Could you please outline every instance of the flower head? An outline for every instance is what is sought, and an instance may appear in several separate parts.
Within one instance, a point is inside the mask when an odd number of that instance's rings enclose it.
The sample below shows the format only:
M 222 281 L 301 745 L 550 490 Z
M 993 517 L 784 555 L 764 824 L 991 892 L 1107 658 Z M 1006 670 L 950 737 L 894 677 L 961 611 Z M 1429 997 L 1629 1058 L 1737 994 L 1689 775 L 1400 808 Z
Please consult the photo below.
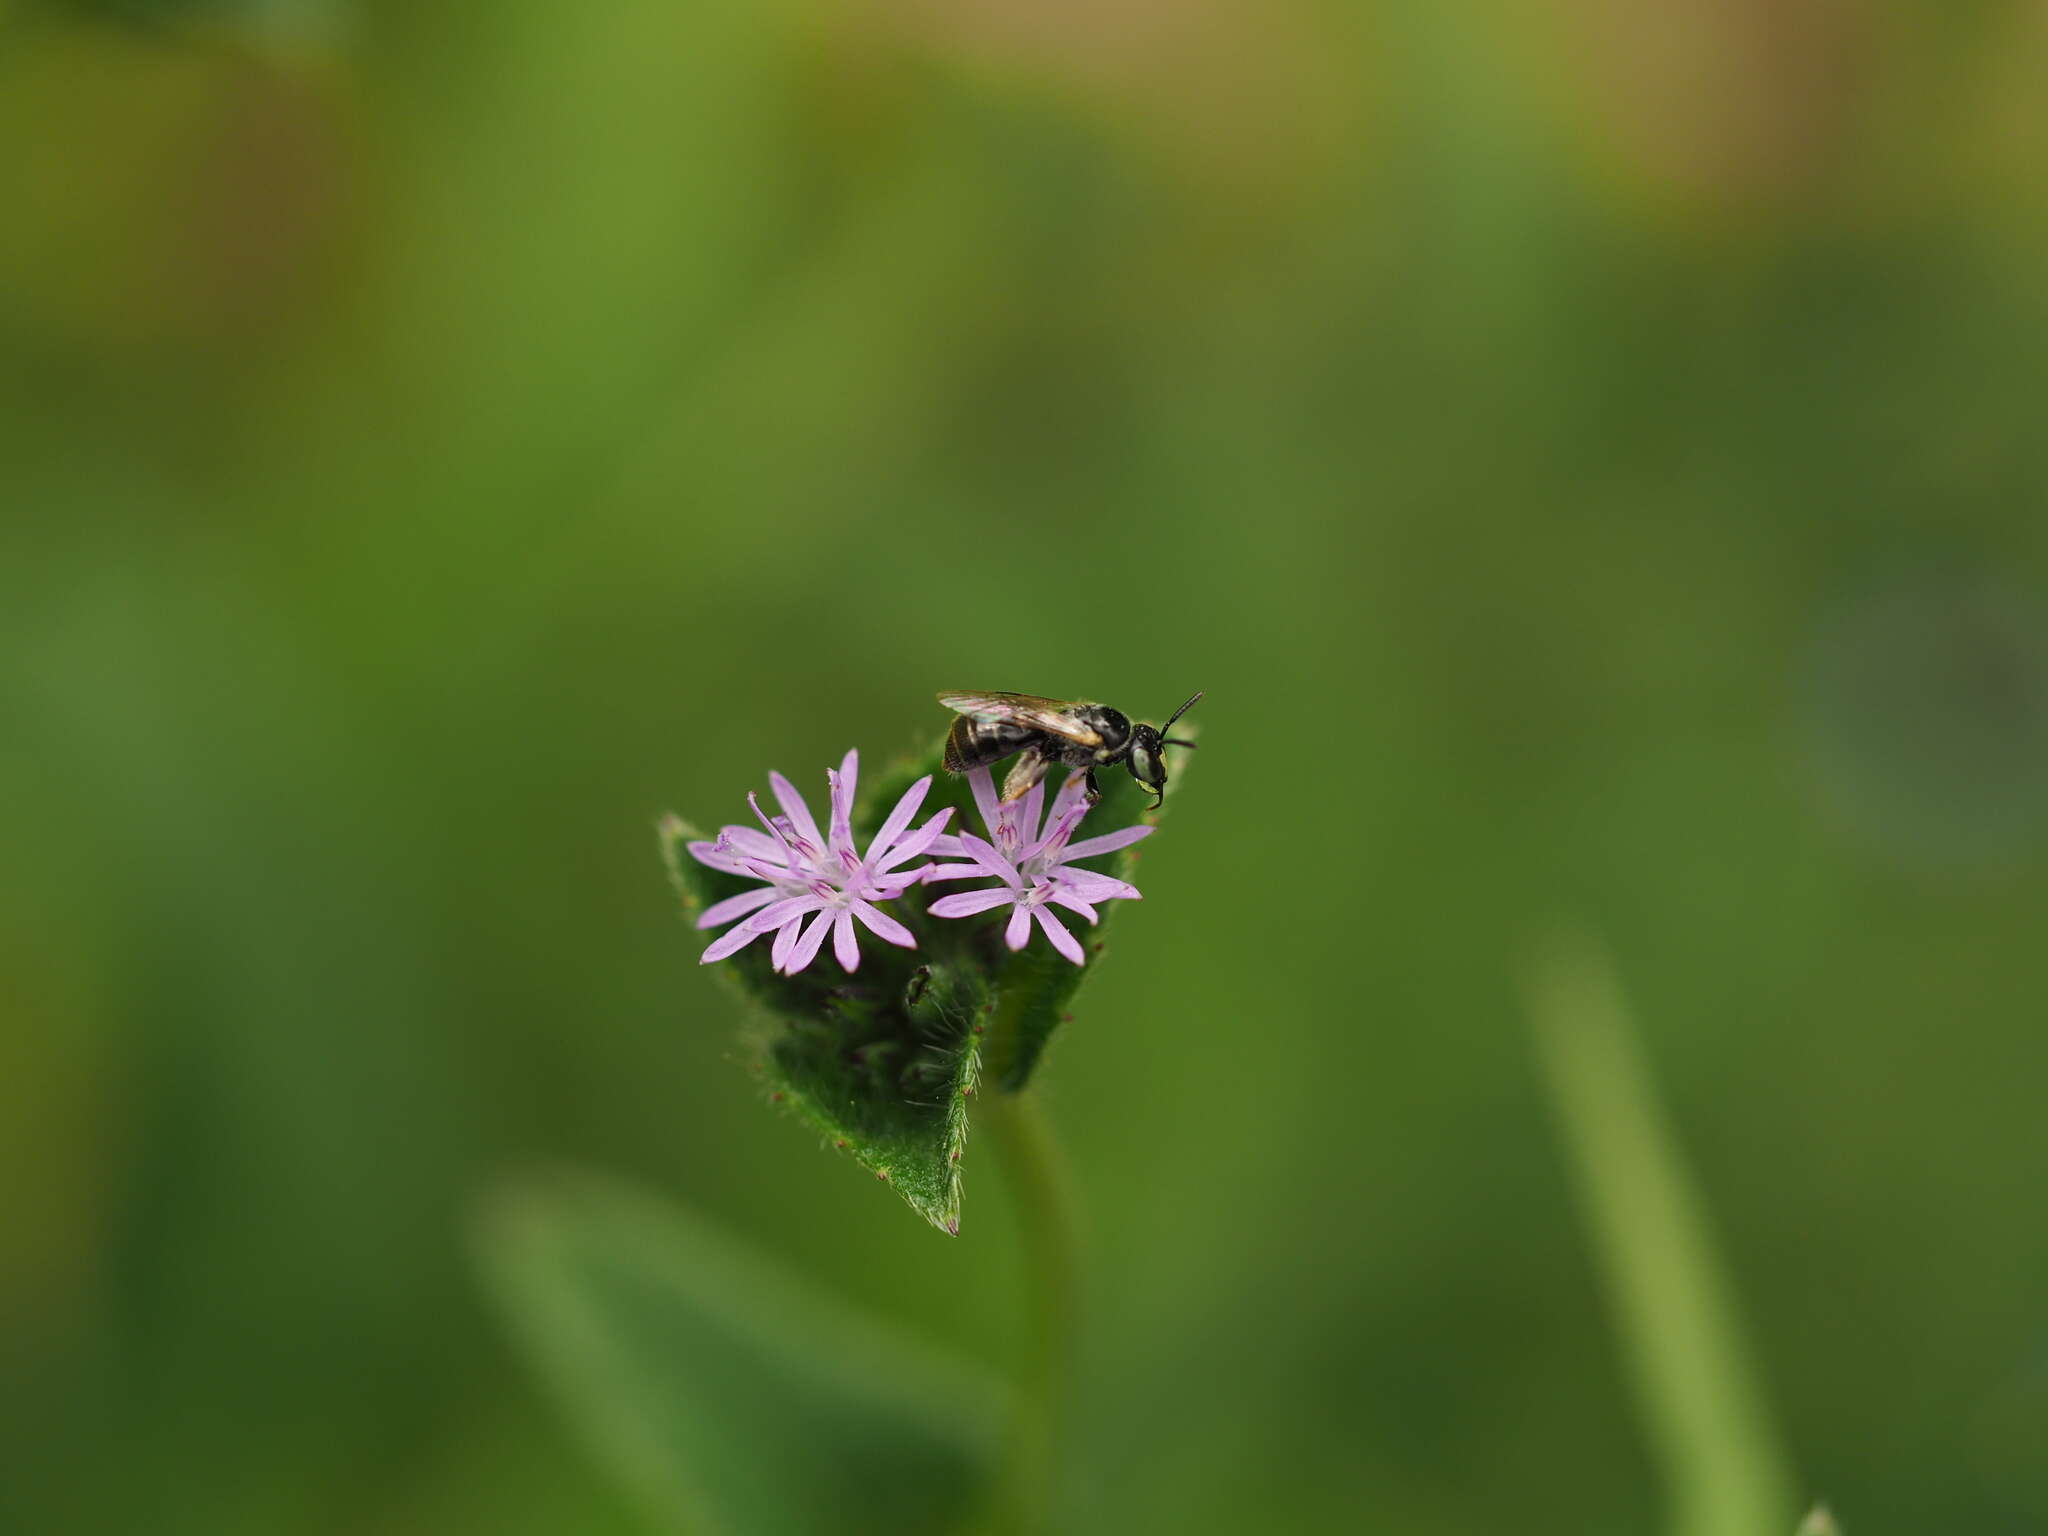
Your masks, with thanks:
M 978 768 L 969 775 L 970 786 L 990 838 L 984 839 L 969 833 L 935 839 L 932 852 L 964 856 L 970 863 L 930 865 L 923 876 L 927 881 L 994 876 L 1000 885 L 943 896 L 931 904 L 930 913 L 941 918 L 962 918 L 1008 905 L 1012 908 L 1004 939 L 1013 952 L 1027 943 L 1034 920 L 1057 951 L 1077 965 L 1086 961 L 1080 942 L 1049 907 L 1061 906 L 1084 917 L 1093 926 L 1099 919 L 1094 905 L 1108 899 L 1138 899 L 1141 893 L 1132 885 L 1096 871 L 1073 867 L 1071 861 L 1116 851 L 1147 837 L 1155 829 L 1141 824 L 1076 842 L 1071 837 L 1088 811 L 1083 775 L 1072 776 L 1053 801 L 1041 829 L 1042 783 L 1016 802 L 998 801 L 989 769 Z
M 923 879 L 930 865 L 901 868 L 936 844 L 952 811 L 942 810 L 914 831 L 906 830 L 930 789 L 929 775 L 910 786 L 882 823 L 863 856 L 854 845 L 849 821 L 858 771 L 858 752 L 848 751 L 839 770 L 827 772 L 830 789 L 829 833 L 821 835 L 806 801 L 782 774 L 771 772 L 768 779 L 782 814 L 767 816 L 752 793 L 747 798 L 764 830 L 729 824 L 716 840 L 688 843 L 689 854 L 711 868 L 764 881 L 763 887 L 712 904 L 698 919 L 698 928 L 709 928 L 740 919 L 703 952 L 703 964 L 725 958 L 765 934 L 774 933 L 771 961 L 777 971 L 794 976 L 815 959 L 830 928 L 836 957 L 845 972 L 856 971 L 859 961 L 854 919 L 887 942 L 907 948 L 917 947 L 910 931 L 874 904 L 895 898 Z

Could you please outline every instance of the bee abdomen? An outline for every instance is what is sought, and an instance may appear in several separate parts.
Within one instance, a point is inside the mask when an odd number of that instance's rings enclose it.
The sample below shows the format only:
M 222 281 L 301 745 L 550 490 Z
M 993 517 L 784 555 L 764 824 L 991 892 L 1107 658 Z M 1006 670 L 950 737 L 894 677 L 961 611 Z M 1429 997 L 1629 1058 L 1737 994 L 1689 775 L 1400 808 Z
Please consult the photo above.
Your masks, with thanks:
M 993 763 L 1025 747 L 1039 733 L 1012 723 L 977 720 L 963 715 L 955 718 L 947 737 L 943 762 L 947 771 L 957 773 Z

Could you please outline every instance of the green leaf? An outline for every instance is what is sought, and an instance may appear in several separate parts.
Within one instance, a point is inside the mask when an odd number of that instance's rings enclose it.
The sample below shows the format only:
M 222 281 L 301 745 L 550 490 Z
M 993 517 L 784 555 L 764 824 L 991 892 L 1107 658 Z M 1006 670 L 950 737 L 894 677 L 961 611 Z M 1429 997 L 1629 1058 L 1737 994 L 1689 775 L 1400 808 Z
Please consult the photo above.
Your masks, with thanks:
M 985 1073 L 1010 1093 L 1025 1087 L 1053 1034 L 1068 1017 L 1072 998 L 1100 961 L 1103 933 L 1121 901 L 1104 904 L 1101 924 L 1084 934 L 1090 962 L 1076 967 L 1039 938 L 1014 954 L 1001 941 L 1005 912 L 964 920 L 932 919 L 926 889 L 910 890 L 891 910 L 918 938 L 915 952 L 864 940 L 860 970 L 849 978 L 826 956 L 794 978 L 774 974 L 765 938 L 718 964 L 749 1003 L 753 1019 L 745 1035 L 749 1063 L 772 1099 L 881 1179 L 940 1230 L 958 1233 L 970 1106 Z M 926 757 L 900 762 L 871 778 L 853 819 L 856 839 L 863 843 L 911 783 L 929 774 L 934 784 L 919 819 L 951 805 L 950 830 L 983 831 L 966 779 L 944 773 L 937 748 Z M 664 856 L 688 917 L 757 883 L 708 868 L 690 856 L 686 844 L 706 836 L 672 815 L 659 824 Z M 1104 791 L 1083 835 L 1156 819 L 1146 795 L 1125 773 L 1101 774 Z M 1140 849 L 1134 847 L 1088 864 L 1129 880 Z
M 488 1204 L 478 1225 L 478 1252 L 485 1279 L 511 1331 L 592 1449 L 666 1528 L 732 1536 L 935 1532 L 955 1529 L 986 1492 L 994 1463 L 1000 1392 L 990 1383 L 806 1286 L 789 1273 L 673 1207 L 628 1189 L 587 1177 L 558 1176 L 514 1185 Z

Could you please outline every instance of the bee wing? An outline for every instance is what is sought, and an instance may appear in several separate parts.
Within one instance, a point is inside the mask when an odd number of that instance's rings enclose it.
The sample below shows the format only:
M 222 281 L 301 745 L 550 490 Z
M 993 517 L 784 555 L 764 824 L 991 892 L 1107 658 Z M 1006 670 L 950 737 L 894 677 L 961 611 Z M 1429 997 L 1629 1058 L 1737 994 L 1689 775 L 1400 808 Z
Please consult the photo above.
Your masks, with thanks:
M 1018 725 L 1059 736 L 1085 746 L 1098 746 L 1103 738 L 1094 729 L 1074 718 L 1075 703 L 1019 693 L 985 692 L 981 693 L 940 693 L 938 701 L 958 713 L 975 719 Z

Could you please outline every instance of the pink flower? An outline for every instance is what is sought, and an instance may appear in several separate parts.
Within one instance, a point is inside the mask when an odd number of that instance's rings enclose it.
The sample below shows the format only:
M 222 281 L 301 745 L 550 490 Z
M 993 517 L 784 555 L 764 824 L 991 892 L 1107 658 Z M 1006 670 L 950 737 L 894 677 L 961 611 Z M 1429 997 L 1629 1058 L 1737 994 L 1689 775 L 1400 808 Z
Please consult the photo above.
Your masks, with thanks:
M 1000 885 L 940 897 L 928 909 L 934 917 L 961 918 L 1008 905 L 1012 908 L 1004 939 L 1013 952 L 1027 943 L 1034 920 L 1056 950 L 1077 965 L 1086 961 L 1081 944 L 1050 908 L 1057 905 L 1082 916 L 1092 925 L 1099 921 L 1095 905 L 1108 899 L 1138 899 L 1141 893 L 1132 885 L 1096 871 L 1072 867 L 1072 861 L 1120 850 L 1151 834 L 1154 828 L 1140 824 L 1077 842 L 1069 841 L 1088 811 L 1084 776 L 1072 776 L 1054 799 L 1041 834 L 1039 817 L 1045 794 L 1042 783 L 1016 802 L 999 802 L 989 770 L 980 767 L 969 775 L 970 786 L 990 837 L 987 841 L 970 833 L 935 839 L 932 852 L 967 857 L 969 864 L 934 864 L 925 871 L 926 881 L 994 876 Z
M 765 830 L 727 825 L 713 842 L 690 842 L 688 852 L 709 867 L 762 880 L 763 887 L 712 904 L 697 920 L 703 929 L 742 919 L 708 946 L 700 963 L 724 959 L 766 933 L 775 933 L 771 954 L 774 969 L 789 976 L 804 970 L 816 957 L 830 928 L 837 960 L 849 974 L 857 969 L 859 958 L 854 919 L 888 943 L 915 949 L 912 932 L 874 905 L 895 898 L 923 879 L 930 865 L 901 868 L 937 843 L 952 811 L 942 810 L 915 831 L 906 831 L 931 786 L 929 775 L 910 786 L 860 855 L 851 836 L 850 815 L 858 769 L 858 752 L 849 751 L 837 773 L 830 770 L 830 836 L 821 836 L 806 801 L 782 774 L 771 772 L 768 779 L 783 814 L 767 817 L 751 792 L 747 799 Z

